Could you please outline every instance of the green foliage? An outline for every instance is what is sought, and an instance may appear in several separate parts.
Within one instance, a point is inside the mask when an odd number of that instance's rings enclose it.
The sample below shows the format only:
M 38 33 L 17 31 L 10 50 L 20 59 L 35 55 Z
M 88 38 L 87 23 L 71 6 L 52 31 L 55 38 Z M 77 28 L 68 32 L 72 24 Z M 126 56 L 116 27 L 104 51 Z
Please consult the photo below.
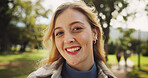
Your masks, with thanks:
M 145 8 L 146 13 L 147 11 L 147 17 L 148 15 L 148 2 Z
M 135 42 L 132 41 L 133 38 L 132 38 L 131 34 L 135 32 L 135 29 L 131 29 L 125 30 L 120 27 L 117 29 L 124 35 L 118 39 L 117 45 L 119 45 L 119 51 L 122 51 L 131 50 L 131 46 L 132 48 L 135 47 Z M 132 43 L 131 44 L 131 42 L 132 42 Z M 136 45 L 137 45 L 137 44 L 136 43 Z M 135 50 L 135 49 L 134 48 L 134 50 Z
M 141 55 L 148 56 L 148 41 L 141 41 L 137 39 L 132 38 L 131 34 L 136 31 L 134 29 L 124 30 L 122 28 L 118 28 L 118 30 L 124 35 L 118 39 L 119 40 L 115 42 L 118 43 L 115 45 L 119 45 L 119 48 L 121 51 L 130 50 L 135 53 L 139 52 L 143 54 Z
M 38 39 L 42 37 L 42 32 L 41 32 L 44 28 L 46 26 L 42 25 L 37 25 L 35 24 L 37 17 L 41 16 L 46 17 L 48 12 L 51 10 L 45 11 L 45 8 L 39 3 L 43 0 L 39 0 L 35 3 L 34 4 L 29 1 L 16 1 L 16 4 L 20 4 L 20 7 L 19 5 L 17 11 L 19 11 L 21 7 L 21 13 L 19 19 L 19 21 L 23 22 L 25 25 L 24 29 L 23 27 L 21 38 L 22 42 L 21 44 L 22 46 L 20 51 L 25 51 L 25 47 L 29 44 L 37 45 L 36 44 L 36 43 L 40 43 L 38 44 L 41 45 L 41 40 Z
M 109 41 L 108 46 L 108 54 L 115 54 L 116 52 L 117 45 L 112 41 Z
M 135 53 L 139 52 L 144 56 L 148 56 L 148 40 L 146 41 L 141 41 L 137 39 L 130 39 L 129 44 L 130 42 L 131 46 L 127 48 L 130 50 L 134 52 Z
M 143 56 L 148 56 L 148 40 L 141 43 L 141 50 L 140 50 Z
M 12 45 L 21 45 L 21 47 L 20 51 L 25 51 L 26 46 L 30 45 L 39 46 L 37 47 L 41 46 L 41 42 L 42 32 L 44 28 L 45 30 L 46 25 L 36 25 L 36 19 L 41 16 L 47 18 L 47 14 L 52 10 L 48 9 L 50 10 L 45 10 L 45 9 L 41 4 L 41 2 L 44 0 L 38 0 L 33 3 L 31 1 L 27 0 L 0 0 L 1 1 L 0 8 L 0 38 L 0 51 L 10 51 Z M 21 25 L 17 23 L 20 23 L 24 25 L 25 26 L 18 26 Z
M 135 53 L 138 52 L 138 48 L 140 44 L 140 41 L 137 39 L 132 39 L 128 42 L 132 45 L 129 47 L 129 50 L 131 50 Z

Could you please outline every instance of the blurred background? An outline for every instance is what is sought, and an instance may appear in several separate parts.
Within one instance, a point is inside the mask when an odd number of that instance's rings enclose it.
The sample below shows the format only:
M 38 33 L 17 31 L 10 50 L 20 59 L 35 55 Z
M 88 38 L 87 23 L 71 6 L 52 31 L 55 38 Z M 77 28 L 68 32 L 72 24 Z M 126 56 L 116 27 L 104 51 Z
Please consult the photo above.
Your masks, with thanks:
M 0 0 L 0 78 L 26 78 L 32 71 L 36 70 L 38 64 L 41 59 L 48 57 L 48 51 L 43 48 L 42 43 L 42 38 L 44 33 L 43 30 L 49 25 L 51 17 L 57 6 L 65 2 L 70 1 L 81 1 L 79 0 Z M 100 19 L 100 23 L 103 29 L 104 33 L 105 46 L 107 65 L 110 69 L 117 77 L 122 78 L 148 78 L 148 21 L 148 0 L 83 0 L 90 6 L 93 4 L 98 12 L 98 18 Z

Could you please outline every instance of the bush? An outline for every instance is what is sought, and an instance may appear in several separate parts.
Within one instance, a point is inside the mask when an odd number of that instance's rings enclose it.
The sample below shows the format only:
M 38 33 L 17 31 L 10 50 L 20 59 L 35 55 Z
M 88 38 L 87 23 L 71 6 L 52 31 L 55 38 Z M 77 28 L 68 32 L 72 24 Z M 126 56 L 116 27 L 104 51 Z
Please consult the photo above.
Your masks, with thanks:
M 115 54 L 116 50 L 116 45 L 112 42 L 108 44 L 108 54 Z
M 143 56 L 148 56 L 148 40 L 146 43 L 146 41 L 142 43 L 141 46 L 141 51 Z

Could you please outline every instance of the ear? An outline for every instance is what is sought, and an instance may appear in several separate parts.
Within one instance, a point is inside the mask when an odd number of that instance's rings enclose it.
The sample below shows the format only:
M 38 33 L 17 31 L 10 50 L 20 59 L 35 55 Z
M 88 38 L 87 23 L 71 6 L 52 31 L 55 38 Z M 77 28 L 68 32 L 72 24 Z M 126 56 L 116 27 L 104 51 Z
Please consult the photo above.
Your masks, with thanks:
M 97 27 L 96 27 L 92 29 L 93 35 L 93 40 L 94 42 L 97 38 L 99 30 Z

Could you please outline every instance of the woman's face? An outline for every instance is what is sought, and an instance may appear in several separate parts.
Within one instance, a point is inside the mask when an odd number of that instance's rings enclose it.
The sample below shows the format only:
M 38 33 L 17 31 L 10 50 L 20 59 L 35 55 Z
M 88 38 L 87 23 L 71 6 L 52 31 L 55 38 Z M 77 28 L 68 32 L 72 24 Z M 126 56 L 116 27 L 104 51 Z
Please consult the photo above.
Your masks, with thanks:
M 58 16 L 55 22 L 55 24 L 54 33 L 56 46 L 61 55 L 64 57 L 68 64 L 72 66 L 79 65 L 85 65 L 90 63 L 94 63 L 93 48 L 93 42 L 95 39 L 97 35 L 95 34 L 97 33 L 96 29 L 91 29 L 91 27 L 88 21 L 87 20 L 86 16 L 84 15 L 80 12 L 76 10 L 72 9 L 68 9 L 66 10 Z

